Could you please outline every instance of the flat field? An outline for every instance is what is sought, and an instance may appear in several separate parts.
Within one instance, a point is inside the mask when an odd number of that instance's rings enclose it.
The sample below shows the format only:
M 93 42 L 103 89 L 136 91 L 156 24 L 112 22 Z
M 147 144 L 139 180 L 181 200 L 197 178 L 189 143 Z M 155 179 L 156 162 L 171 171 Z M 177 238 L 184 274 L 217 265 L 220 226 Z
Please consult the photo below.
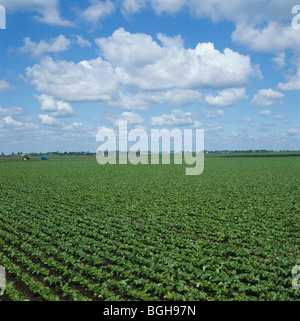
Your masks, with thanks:
M 61 158 L 38 161 L 5 160 L 0 162 L 0 263 L 6 270 L 6 288 L 0 300 L 194 300 L 244 300 L 300 300 L 299 291 L 292 288 L 292 268 L 300 263 L 299 156 L 278 156 L 274 155 L 243 156 L 223 155 L 216 157 L 205 156 L 205 168 L 203 174 L 196 176 L 185 176 L 185 165 L 99 165 L 94 158 Z

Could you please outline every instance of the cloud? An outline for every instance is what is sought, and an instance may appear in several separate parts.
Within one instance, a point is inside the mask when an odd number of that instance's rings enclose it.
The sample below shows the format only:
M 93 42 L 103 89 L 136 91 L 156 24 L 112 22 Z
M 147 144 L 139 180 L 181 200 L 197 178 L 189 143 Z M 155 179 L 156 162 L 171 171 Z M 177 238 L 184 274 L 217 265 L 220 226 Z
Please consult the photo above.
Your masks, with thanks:
M 253 135 L 249 135 L 248 138 L 251 139 L 257 140 L 258 138 L 258 137 Z
M 87 40 L 82 38 L 82 36 L 78 35 L 76 35 L 76 44 L 83 48 L 86 47 L 91 47 L 91 43 Z
M 293 128 L 289 128 L 291 129 L 288 129 L 287 133 L 290 135 L 296 135 L 300 134 L 300 129 Z
M 133 94 L 125 92 L 123 92 L 120 90 L 115 93 L 111 95 L 110 99 L 108 99 L 104 102 L 107 106 L 112 107 L 129 110 L 147 110 L 148 108 L 148 103 L 141 94 Z
M 208 18 L 215 22 L 224 20 L 228 20 L 233 22 L 244 21 L 247 23 L 260 23 L 264 21 L 278 21 L 290 19 L 290 9 L 295 4 L 295 0 L 288 0 L 284 1 L 278 0 L 267 1 L 255 0 L 226 0 L 228 1 L 220 0 L 201 1 L 197 0 L 122 0 L 121 3 L 122 12 L 126 14 L 129 13 L 134 14 L 146 9 L 152 9 L 157 14 L 161 14 L 163 13 L 173 15 L 187 9 L 192 17 Z
M 3 80 L 1 80 L 0 83 L 0 92 L 3 91 L 9 90 L 12 89 L 12 86 L 7 82 Z
M 195 120 L 193 124 L 193 125 L 190 126 L 191 128 L 196 129 L 202 128 L 203 124 L 201 121 L 199 121 Z
M 164 47 L 168 48 L 179 48 L 183 49 L 184 47 L 184 42 L 181 36 L 182 35 L 178 35 L 173 37 L 169 37 L 161 33 L 158 33 L 157 35 L 157 39 L 161 42 Z
M 79 35 L 75 35 L 72 40 L 67 38 L 62 34 L 55 38 L 51 38 L 49 41 L 43 40 L 39 41 L 38 43 L 33 41 L 28 37 L 24 38 L 23 41 L 24 45 L 17 50 L 23 54 L 28 53 L 35 57 L 41 58 L 40 57 L 46 54 L 63 52 L 68 50 L 73 43 L 83 48 L 86 47 L 91 47 L 91 43 L 87 40 L 83 38 Z
M 130 14 L 135 14 L 141 11 L 147 7 L 147 0 L 123 0 L 121 4 L 121 12 L 126 16 Z
M 188 5 L 190 12 L 193 16 L 202 17 L 200 18 L 208 17 L 214 22 L 225 20 L 236 21 L 242 19 L 248 20 L 250 17 L 254 17 L 254 12 L 261 12 L 257 10 L 258 2 L 257 0 L 243 0 L 245 1 L 230 0 L 224 1 L 220 0 L 202 1 L 194 0 L 188 1 L 186 0 L 186 4 Z
M 208 124 L 206 128 L 205 127 L 205 132 L 209 133 L 214 132 L 218 132 L 223 130 L 222 126 L 221 126 L 217 124 Z
M 47 114 L 39 114 L 38 117 L 40 120 L 42 125 L 54 126 L 61 125 L 61 121 L 60 123 L 58 120 L 51 116 Z
M 70 62 L 63 60 L 55 61 L 49 56 L 43 58 L 41 62 L 31 67 L 26 68 L 26 74 L 38 91 L 54 97 L 56 99 L 72 102 L 93 101 L 109 101 L 116 92 L 118 86 L 117 77 L 113 68 L 110 63 L 105 61 L 100 57 L 96 59 L 87 61 L 82 61 L 78 63 Z
M 287 91 L 296 90 L 300 90 L 300 63 L 298 63 L 298 70 L 296 74 L 290 77 L 289 81 L 285 83 L 280 82 L 277 86 L 278 89 L 280 90 Z
M 27 11 L 32 12 L 40 14 L 34 17 L 37 21 L 45 23 L 50 25 L 65 26 L 73 26 L 73 23 L 69 21 L 64 19 L 60 16 L 59 7 L 59 0 L 28 0 L 24 1 L 20 0 L 1 0 L 1 4 L 8 10 L 8 13 L 12 12 L 21 11 Z
M 205 102 L 210 105 L 212 106 L 221 107 L 225 107 L 235 105 L 239 103 L 240 101 L 248 98 L 246 94 L 245 88 L 229 88 L 231 89 L 226 89 L 222 91 L 219 91 L 219 95 L 218 96 L 206 95 L 205 98 Z
M 142 110 L 152 103 L 167 103 L 175 107 L 179 107 L 201 101 L 202 95 L 199 90 L 203 88 L 209 88 L 220 89 L 224 87 L 233 87 L 242 85 L 247 83 L 249 77 L 255 74 L 249 56 L 244 56 L 227 48 L 223 53 L 215 49 L 213 43 L 200 43 L 193 49 L 185 49 L 180 36 L 171 38 L 160 34 L 156 42 L 151 36 L 144 34 L 132 34 L 121 28 L 114 32 L 112 36 L 95 40 L 100 49 L 101 57 L 76 63 L 63 60 L 53 60 L 50 56 L 43 57 L 39 63 L 31 67 L 26 68 L 26 75 L 39 92 L 52 96 L 56 99 L 72 102 L 95 101 L 102 103 L 108 106 L 115 106 L 130 110 Z M 234 99 L 244 96 L 244 89 L 231 90 L 232 97 L 230 101 L 222 104 L 234 103 Z
M 216 114 L 218 115 L 216 116 L 221 116 L 222 117 L 226 116 L 225 112 L 222 110 L 217 110 Z
M 169 89 L 171 90 L 153 91 L 141 91 L 136 94 L 119 90 L 119 91 L 111 96 L 105 103 L 107 106 L 112 107 L 129 110 L 147 110 L 150 104 L 167 104 L 173 107 L 180 107 L 190 105 L 194 103 L 201 102 L 202 95 L 199 91 L 195 90 L 183 89 Z
M 284 96 L 283 94 L 277 91 L 275 91 L 271 89 L 262 89 L 255 95 L 251 102 L 251 104 L 255 106 L 259 106 L 264 107 L 271 106 L 278 103 L 278 100 L 282 99 Z
M 243 22 L 238 24 L 235 30 L 232 35 L 232 39 L 233 41 L 246 46 L 252 50 L 260 52 L 279 53 L 287 49 L 291 49 L 300 50 L 300 40 L 298 31 L 293 29 L 290 25 L 282 25 L 275 22 L 270 22 L 268 25 L 261 28 L 249 25 Z
M 46 112 L 48 112 L 49 115 L 53 117 L 69 117 L 74 115 L 75 113 L 73 109 L 70 105 L 70 104 L 63 101 L 55 100 L 52 96 L 48 96 L 48 95 L 43 94 L 41 95 L 36 97 L 40 103 L 41 105 L 41 111 Z
M 121 3 L 121 11 L 125 16 L 138 13 L 144 10 L 149 8 L 153 9 L 155 13 L 159 15 L 163 13 L 172 14 L 178 13 L 186 4 L 187 0 L 122 0 Z
M 285 52 L 281 52 L 276 55 L 276 57 L 272 58 L 272 60 L 275 64 L 275 66 L 279 69 L 283 69 L 286 65 L 286 56 Z
M 29 130 L 38 128 L 30 119 L 26 119 L 22 121 L 16 120 L 10 115 L 3 118 L 3 123 L 7 128 L 16 130 L 21 131 L 25 130 Z
M 266 121 L 262 123 L 262 126 L 268 127 L 273 126 L 275 125 L 271 122 Z
M 114 12 L 115 8 L 113 1 L 108 0 L 102 1 L 96 0 L 92 0 L 90 5 L 87 9 L 82 12 L 81 17 L 90 22 L 95 24 L 96 23 L 101 19 L 107 16 L 113 12 Z
M 253 119 L 249 117 L 247 117 L 243 119 L 244 124 L 245 123 L 248 123 L 253 122 Z
M 148 2 L 150 7 L 158 14 L 164 13 L 173 15 L 185 9 L 189 10 L 192 16 L 202 18 L 207 17 L 214 21 L 220 21 L 225 19 L 230 20 L 235 20 L 241 16 L 245 16 L 245 13 L 252 14 L 254 15 L 254 11 L 253 7 L 256 6 L 257 0 L 251 1 L 248 0 L 244 1 L 229 0 L 225 1 L 219 0 L 202 1 L 196 0 L 149 0 Z M 142 9 L 146 7 L 147 3 L 145 0 L 141 5 Z M 125 1 L 128 2 L 136 2 L 134 1 Z
M 204 112 L 204 117 L 207 118 L 215 118 L 219 116 L 223 117 L 226 116 L 225 112 L 223 110 L 219 110 L 215 111 L 205 109 Z
M 208 1 L 190 0 L 121 0 L 121 12 L 126 15 L 137 13 L 146 9 L 152 9 L 155 13 L 159 15 L 163 13 L 173 15 L 187 9 L 192 17 L 203 18 L 208 18 L 214 22 L 226 20 L 233 22 L 236 28 L 232 35 L 232 40 L 246 46 L 252 50 L 266 52 L 281 52 L 287 49 L 299 50 L 300 46 L 300 41 L 297 31 L 291 28 L 291 9 L 295 4 L 295 0 L 288 0 L 284 1 L 280 0 L 265 1 L 257 0 L 245 0 L 241 1 L 237 0 L 212 0 Z
M 61 130 L 61 134 L 63 137 L 67 137 L 70 139 L 79 139 L 86 138 L 90 139 L 91 137 L 95 138 L 96 136 L 97 131 L 92 128 L 92 126 L 77 122 L 62 127 Z
M 125 121 L 129 124 L 127 125 L 139 125 L 143 123 L 144 121 L 144 119 L 138 114 L 134 112 L 123 112 L 122 114 L 116 117 L 108 117 L 108 119 L 112 121 L 114 125 L 114 126 L 118 126 L 120 121 Z
M 268 109 L 264 110 L 259 113 L 262 115 L 270 115 L 273 113 Z
M 95 40 L 100 49 L 102 56 L 114 66 L 123 79 L 123 82 L 129 86 L 133 86 L 142 90 L 158 90 L 174 88 L 188 89 L 211 88 L 234 87 L 246 84 L 249 77 L 254 74 L 254 69 L 252 68 L 249 56 L 244 56 L 227 48 L 222 53 L 214 48 L 213 43 L 199 43 L 195 49 L 186 49 L 182 47 L 182 43 L 177 36 L 176 39 L 165 36 L 159 35 L 160 40 L 163 42 L 162 46 L 150 36 L 145 34 L 132 34 L 121 28 L 112 33 L 114 34 L 107 38 L 99 38 Z
M 0 116 L 3 115 L 7 115 L 11 116 L 20 115 L 24 113 L 23 109 L 19 107 L 5 108 L 1 108 L 0 106 Z
M 151 0 L 151 5 L 155 12 L 159 14 L 166 12 L 170 14 L 174 14 L 179 12 L 184 6 L 186 4 L 186 0 Z
M 55 25 L 65 27 L 73 27 L 74 25 L 73 23 L 65 19 L 61 18 L 58 8 L 55 6 L 44 6 L 40 11 L 42 15 L 41 17 L 36 17 L 37 21 L 45 23 L 51 25 Z
M 55 38 L 51 38 L 49 42 L 42 40 L 38 43 L 37 43 L 33 41 L 29 38 L 28 37 L 23 39 L 24 45 L 18 50 L 22 53 L 30 53 L 33 57 L 38 57 L 46 53 L 57 53 L 59 52 L 68 50 L 70 46 L 71 42 L 71 41 L 62 34 Z
M 154 41 L 150 35 L 140 33 L 134 34 L 127 32 L 122 28 L 118 28 L 113 34 L 113 35 L 107 38 L 97 38 L 95 41 L 99 47 L 103 57 L 112 63 L 112 65 L 117 66 L 126 70 L 130 70 L 134 71 L 152 64 L 163 57 L 163 50 L 158 43 Z
M 166 102 L 171 106 L 179 107 L 184 106 L 190 105 L 194 103 L 200 103 L 202 99 L 202 95 L 199 91 L 195 90 L 187 89 L 171 89 L 166 91 L 160 92 L 158 92 L 151 97 L 151 94 L 148 94 L 148 98 L 153 98 L 148 100 L 151 102 L 154 103 L 164 103 Z
M 82 123 L 75 122 L 70 125 L 68 125 L 64 127 L 63 126 L 63 130 L 70 131 L 83 132 L 81 131 L 88 129 L 86 128 L 91 129 L 91 126 L 85 125 Z
M 180 109 L 173 109 L 170 115 L 166 115 L 166 114 L 159 116 L 155 116 L 151 118 L 151 125 L 154 126 L 167 126 L 171 127 L 172 126 L 189 125 L 193 125 L 194 123 L 190 113 L 185 112 Z
M 166 103 L 171 106 L 178 107 L 186 106 L 195 103 L 200 103 L 202 100 L 202 95 L 199 91 L 195 90 L 185 89 L 178 89 L 173 89 L 159 91 L 149 92 L 142 92 L 136 95 L 140 100 L 145 102 L 145 104 L 161 104 Z

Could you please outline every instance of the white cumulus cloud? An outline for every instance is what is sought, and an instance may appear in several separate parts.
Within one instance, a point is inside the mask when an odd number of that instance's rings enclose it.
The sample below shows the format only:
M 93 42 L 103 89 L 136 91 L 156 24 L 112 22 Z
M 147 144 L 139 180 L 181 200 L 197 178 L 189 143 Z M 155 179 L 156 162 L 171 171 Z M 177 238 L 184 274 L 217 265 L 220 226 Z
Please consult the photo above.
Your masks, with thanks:
M 160 116 L 155 116 L 151 118 L 151 125 L 154 126 L 169 126 L 188 125 L 193 125 L 194 122 L 191 116 L 191 113 L 185 112 L 180 109 L 173 109 L 170 115 L 164 114 Z
M 10 115 L 3 118 L 3 122 L 4 124 L 7 128 L 16 130 L 20 131 L 25 130 L 37 129 L 38 127 L 38 126 L 34 124 L 31 120 L 32 119 L 18 120 L 15 119 Z
M 186 49 L 182 47 L 182 43 L 178 37 L 176 39 L 161 35 L 158 36 L 163 43 L 162 46 L 150 36 L 145 34 L 132 34 L 121 28 L 113 32 L 113 35 L 107 38 L 99 38 L 95 40 L 103 57 L 113 65 L 122 77 L 124 83 L 145 90 L 157 90 L 173 88 L 187 88 L 191 89 L 208 88 L 236 87 L 247 83 L 248 78 L 254 73 L 249 56 L 244 56 L 226 47 L 223 53 L 215 49 L 213 43 L 200 43 L 193 49 Z
M 140 115 L 135 112 L 123 112 L 123 113 L 115 117 L 108 117 L 109 120 L 113 122 L 114 126 L 118 126 L 120 121 L 126 121 L 128 125 L 139 125 L 143 123 L 144 121 L 144 119 Z
M 288 129 L 287 133 L 290 135 L 296 135 L 300 134 L 300 129 L 293 128 L 289 128 L 291 129 Z
M 264 107 L 271 106 L 275 104 L 280 103 L 280 101 L 284 96 L 283 94 L 277 91 L 275 91 L 269 88 L 270 89 L 265 89 L 259 90 L 257 94 L 254 97 L 251 102 L 252 105 L 257 106 Z
M 26 73 L 29 78 L 36 88 L 39 91 L 60 100 L 69 101 L 109 101 L 112 95 L 116 93 L 117 83 L 117 78 L 114 70 L 110 63 L 105 61 L 100 57 L 96 59 L 87 61 L 83 61 L 76 63 L 63 60 L 55 61 L 50 57 L 46 56 L 40 63 L 26 69 Z
M 288 81 L 285 83 L 280 82 L 277 87 L 280 90 L 287 91 L 296 90 L 300 90 L 300 62 L 298 62 L 297 67 L 298 68 L 297 73 L 289 77 Z
M 206 95 L 205 98 L 205 102 L 210 105 L 218 107 L 225 107 L 234 105 L 238 104 L 241 100 L 244 100 L 248 98 L 246 94 L 246 92 L 245 88 L 229 88 L 231 89 L 227 89 L 220 91 L 219 90 L 218 96 Z
M 38 43 L 33 41 L 28 37 L 23 39 L 24 45 L 18 50 L 22 53 L 30 53 L 33 57 L 38 57 L 46 53 L 57 53 L 59 52 L 68 50 L 71 43 L 72 42 L 62 34 L 55 38 L 51 38 L 49 42 L 42 40 Z
M 261 28 L 253 26 L 243 23 L 238 24 L 232 36 L 232 40 L 238 43 L 245 45 L 252 50 L 260 52 L 264 52 L 277 53 L 281 52 L 287 49 L 300 49 L 300 40 L 299 33 L 295 30 L 289 25 L 282 25 L 278 23 L 274 22 L 270 22 L 268 25 Z
M 73 23 L 61 17 L 59 9 L 60 8 L 60 4 L 59 0 L 25 0 L 27 1 L 19 0 L 1 0 L 1 4 L 10 12 L 23 11 L 27 11 L 37 13 L 34 17 L 37 21 L 45 23 L 50 25 L 65 26 L 73 26 Z
M 11 89 L 12 89 L 12 87 L 9 83 L 4 80 L 1 80 L 0 83 L 0 93 L 1 91 L 5 91 Z
M 38 117 L 40 120 L 42 125 L 54 126 L 55 125 L 61 125 L 61 123 L 55 118 L 47 114 L 39 114 Z
M 82 37 L 83 36 L 77 35 L 76 36 L 76 44 L 83 48 L 86 47 L 91 47 L 91 43 L 87 40 Z
M 247 83 L 249 78 L 256 72 L 251 64 L 250 57 L 242 55 L 227 48 L 222 52 L 215 49 L 213 43 L 200 43 L 194 48 L 184 49 L 181 36 L 171 37 L 159 34 L 157 42 L 148 34 L 132 34 L 121 28 L 114 32 L 112 36 L 95 40 L 99 47 L 101 56 L 95 59 L 76 62 L 61 60 L 55 60 L 49 56 L 43 57 L 39 63 L 26 69 L 26 75 L 39 92 L 52 96 L 56 99 L 72 102 L 97 101 L 109 106 L 116 106 L 120 104 L 122 109 L 135 110 L 142 110 L 152 103 L 167 103 L 175 107 L 179 107 L 201 101 L 201 89 L 206 88 L 217 89 L 239 87 Z M 236 88 L 227 93 L 221 91 L 219 100 L 224 102 L 214 103 L 221 105 L 231 104 L 245 96 L 244 89 Z
M 147 0 L 123 0 L 121 4 L 121 12 L 126 16 L 129 14 L 135 14 L 141 11 L 146 8 L 147 4 Z
M 267 109 L 262 111 L 259 113 L 262 115 L 271 115 L 272 114 L 271 110 Z
M 102 1 L 98 0 L 92 0 L 90 6 L 82 12 L 81 17 L 92 23 L 97 23 L 100 19 L 105 17 L 114 12 L 115 8 L 114 2 L 109 0 Z
M 41 95 L 36 97 L 40 103 L 41 105 L 41 111 L 49 113 L 50 116 L 55 117 L 66 117 L 73 116 L 75 113 L 73 109 L 70 105 L 70 104 L 63 101 L 55 100 L 52 96 L 48 96 L 48 95 L 43 94 Z
M 10 115 L 8 116 L 20 115 L 24 113 L 23 109 L 21 107 L 17 107 L 5 108 L 0 107 L 0 116 L 3 115 Z

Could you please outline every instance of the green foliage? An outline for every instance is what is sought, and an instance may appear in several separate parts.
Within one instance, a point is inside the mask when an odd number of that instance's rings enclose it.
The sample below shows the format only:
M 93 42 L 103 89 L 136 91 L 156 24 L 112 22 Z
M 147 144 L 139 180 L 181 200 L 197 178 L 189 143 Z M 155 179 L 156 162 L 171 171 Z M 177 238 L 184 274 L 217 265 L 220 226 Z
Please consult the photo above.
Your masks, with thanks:
M 252 300 L 298 300 L 300 294 L 291 287 L 292 276 L 291 270 L 294 265 L 300 264 L 299 251 L 299 187 L 298 157 L 259 157 L 237 158 L 207 157 L 204 173 L 198 176 L 184 176 L 185 165 L 114 165 L 100 166 L 95 160 L 34 162 L 0 162 L 0 264 L 6 268 L 8 279 L 6 294 L 13 300 L 23 300 L 35 298 L 46 300 Z M 14 284 L 16 279 L 22 286 Z

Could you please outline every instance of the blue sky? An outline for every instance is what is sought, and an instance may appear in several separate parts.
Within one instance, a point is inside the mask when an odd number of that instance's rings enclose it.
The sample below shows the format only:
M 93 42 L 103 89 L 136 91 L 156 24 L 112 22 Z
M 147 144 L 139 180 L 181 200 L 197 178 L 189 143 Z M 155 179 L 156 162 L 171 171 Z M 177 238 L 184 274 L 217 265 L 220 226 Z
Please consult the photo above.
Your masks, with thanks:
M 102 128 L 117 128 L 118 121 L 127 120 L 129 128 L 142 128 L 150 132 L 151 128 L 205 129 L 205 149 L 252 149 L 299 150 L 300 62 L 300 31 L 297 27 L 298 20 L 292 9 L 298 1 L 260 0 L 199 1 L 193 0 L 154 0 L 84 1 L 0 0 L 0 4 L 6 8 L 6 29 L 0 30 L 0 152 L 7 154 L 14 152 L 83 151 L 95 151 L 100 144 L 96 140 L 97 131 Z M 297 28 L 291 26 L 293 18 Z

